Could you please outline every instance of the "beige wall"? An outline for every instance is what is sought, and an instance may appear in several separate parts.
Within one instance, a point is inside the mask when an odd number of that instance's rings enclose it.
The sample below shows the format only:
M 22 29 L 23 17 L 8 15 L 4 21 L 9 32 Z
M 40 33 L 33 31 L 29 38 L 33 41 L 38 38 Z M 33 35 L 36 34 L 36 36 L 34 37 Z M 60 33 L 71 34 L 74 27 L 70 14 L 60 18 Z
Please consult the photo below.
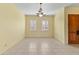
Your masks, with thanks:
M 75 5 L 72 5 L 65 7 L 65 12 L 69 14 L 79 14 L 79 4 Z
M 0 4 L 0 55 L 2 53 L 13 46 L 24 38 L 24 27 L 25 23 L 24 20 L 24 15 L 23 15 L 19 12 L 14 4 Z
M 64 8 L 61 8 L 55 11 L 55 15 L 54 28 L 54 34 L 56 40 L 57 38 L 60 42 L 65 43 L 65 31 L 64 24 L 65 26 L 64 13 Z
M 43 21 L 38 18 L 40 17 L 34 16 L 26 16 L 26 21 L 25 32 L 25 36 L 28 37 L 53 37 L 54 35 L 54 16 L 47 16 L 43 18 L 46 20 L 48 20 L 49 24 L 49 28 L 47 29 L 50 29 L 46 32 L 41 32 L 41 21 Z M 37 24 L 37 30 L 33 32 L 34 31 L 30 31 L 30 22 L 29 24 L 30 20 L 36 20 Z

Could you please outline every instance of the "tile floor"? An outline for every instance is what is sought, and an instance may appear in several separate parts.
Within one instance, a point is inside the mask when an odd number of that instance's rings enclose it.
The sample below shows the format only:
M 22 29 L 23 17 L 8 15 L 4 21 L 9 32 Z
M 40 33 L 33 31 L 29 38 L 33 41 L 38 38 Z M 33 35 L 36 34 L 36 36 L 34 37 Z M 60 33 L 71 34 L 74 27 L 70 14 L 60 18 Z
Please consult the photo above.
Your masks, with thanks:
M 78 55 L 79 53 L 79 44 L 69 45 L 65 45 L 61 43 L 57 40 L 52 38 L 27 38 L 25 39 L 17 44 L 17 45 L 8 50 L 4 53 L 2 54 L 5 55 Z

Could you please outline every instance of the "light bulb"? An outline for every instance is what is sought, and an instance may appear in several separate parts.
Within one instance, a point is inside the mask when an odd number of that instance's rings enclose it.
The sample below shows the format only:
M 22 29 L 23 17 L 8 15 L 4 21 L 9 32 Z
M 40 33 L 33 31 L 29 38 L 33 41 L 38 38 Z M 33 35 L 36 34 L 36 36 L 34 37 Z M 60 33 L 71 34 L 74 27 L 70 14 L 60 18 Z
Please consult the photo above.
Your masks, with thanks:
M 42 17 L 44 15 L 40 14 L 39 17 Z

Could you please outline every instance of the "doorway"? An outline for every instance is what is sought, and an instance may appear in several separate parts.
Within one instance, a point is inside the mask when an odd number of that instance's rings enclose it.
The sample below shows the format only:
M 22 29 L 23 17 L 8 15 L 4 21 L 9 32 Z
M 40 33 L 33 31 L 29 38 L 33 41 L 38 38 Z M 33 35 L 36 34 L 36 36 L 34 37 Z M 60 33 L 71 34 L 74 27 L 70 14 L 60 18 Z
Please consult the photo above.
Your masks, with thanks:
M 69 14 L 68 17 L 68 43 L 71 44 L 79 44 L 79 14 Z

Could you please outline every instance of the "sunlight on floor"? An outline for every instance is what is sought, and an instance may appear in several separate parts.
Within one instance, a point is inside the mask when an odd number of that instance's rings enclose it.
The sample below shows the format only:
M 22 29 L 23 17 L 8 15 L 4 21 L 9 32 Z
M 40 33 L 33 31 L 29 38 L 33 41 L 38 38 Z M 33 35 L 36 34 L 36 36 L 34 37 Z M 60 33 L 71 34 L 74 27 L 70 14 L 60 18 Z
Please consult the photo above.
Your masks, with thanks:
M 36 44 L 31 42 L 30 44 L 29 42 L 28 51 L 29 52 L 37 52 L 37 45 Z
M 45 54 L 50 51 L 49 48 L 49 46 L 47 42 L 43 42 L 41 45 L 40 51 L 41 49 L 41 54 Z

